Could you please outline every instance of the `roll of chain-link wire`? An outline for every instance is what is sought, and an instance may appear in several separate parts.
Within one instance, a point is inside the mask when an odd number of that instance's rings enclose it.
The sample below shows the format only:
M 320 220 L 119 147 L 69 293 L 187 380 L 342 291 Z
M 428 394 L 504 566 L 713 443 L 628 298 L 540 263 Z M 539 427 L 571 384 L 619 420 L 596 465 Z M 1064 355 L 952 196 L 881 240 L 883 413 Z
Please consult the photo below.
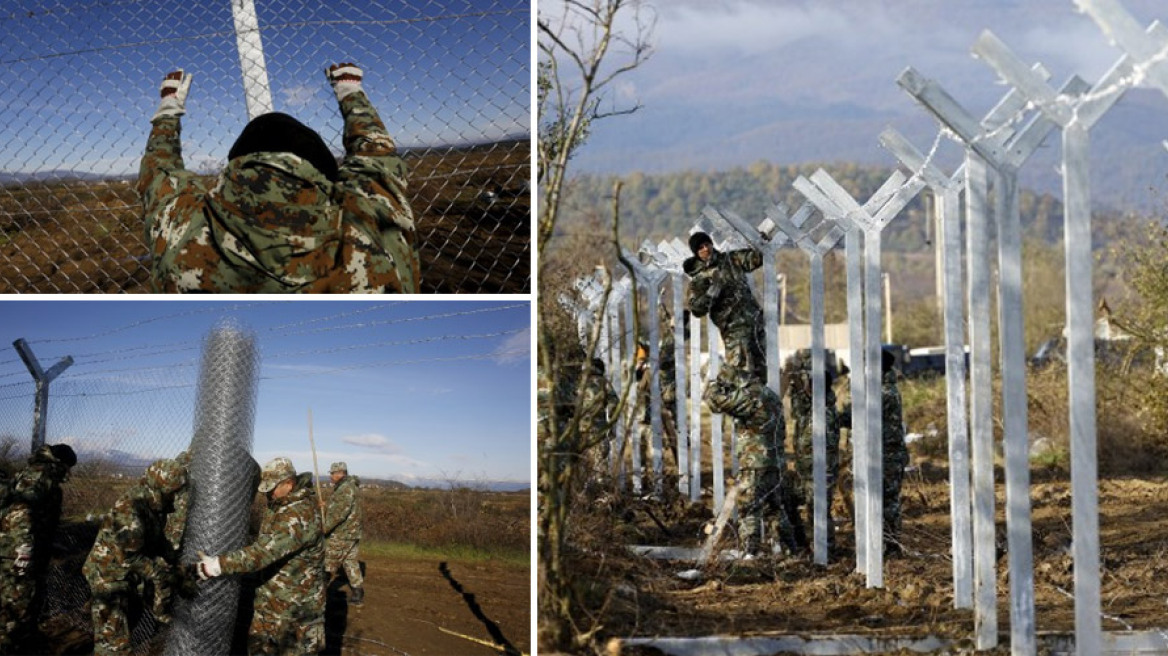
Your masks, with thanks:
M 254 496 L 259 469 L 250 454 L 254 429 L 255 401 L 259 359 L 254 335 L 235 324 L 227 323 L 216 326 L 205 340 L 203 360 L 200 371 L 190 474 L 193 485 L 192 503 L 185 533 L 182 560 L 184 564 L 197 562 L 197 552 L 216 555 L 242 547 L 246 542 L 250 508 Z M 240 593 L 240 583 L 237 577 L 225 576 L 200 583 L 196 597 L 179 601 L 165 652 L 168 656 L 202 656 L 229 653 Z

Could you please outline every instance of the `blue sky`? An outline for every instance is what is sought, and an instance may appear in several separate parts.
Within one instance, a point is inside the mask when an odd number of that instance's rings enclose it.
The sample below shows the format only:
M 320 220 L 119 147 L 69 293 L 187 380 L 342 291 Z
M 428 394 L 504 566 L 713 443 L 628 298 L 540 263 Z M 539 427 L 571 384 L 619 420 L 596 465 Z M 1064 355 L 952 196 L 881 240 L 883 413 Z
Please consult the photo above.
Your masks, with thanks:
M 77 168 L 104 173 L 135 172 L 157 103 L 159 82 L 167 71 L 181 67 L 194 76 L 184 124 L 184 145 L 188 168 L 218 167 L 247 119 L 230 0 L 157 3 L 146 0 L 20 0 L 4 3 L 0 12 L 0 172 Z M 322 71 L 328 64 L 355 60 L 366 72 L 365 88 L 400 146 L 477 142 L 530 133 L 530 3 L 525 0 L 445 0 L 423 3 L 382 3 L 369 0 L 340 0 L 326 3 L 309 0 L 255 0 L 274 108 L 297 116 L 340 151 L 341 118 Z
M 312 470 L 307 413 L 311 408 L 317 453 L 322 471 L 334 460 L 347 460 L 351 473 L 415 484 L 448 481 L 529 483 L 531 456 L 530 304 L 526 302 L 430 301 L 49 301 L 0 301 L 4 350 L 0 357 L 0 437 L 12 435 L 26 445 L 31 432 L 33 395 L 32 379 L 11 342 L 24 337 L 46 371 L 67 354 L 76 362 L 50 384 L 48 442 L 67 441 L 80 450 L 115 458 L 151 458 L 178 453 L 190 440 L 202 340 L 216 326 L 228 320 L 254 334 L 261 354 L 253 453 L 258 462 L 287 455 L 302 472 Z

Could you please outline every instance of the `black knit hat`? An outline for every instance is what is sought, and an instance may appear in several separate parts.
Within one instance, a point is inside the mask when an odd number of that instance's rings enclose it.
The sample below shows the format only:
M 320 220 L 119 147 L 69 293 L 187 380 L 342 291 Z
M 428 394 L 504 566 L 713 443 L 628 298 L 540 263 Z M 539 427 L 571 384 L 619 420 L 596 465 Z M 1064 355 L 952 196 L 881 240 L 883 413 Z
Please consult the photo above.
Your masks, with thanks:
M 712 238 L 707 233 L 698 231 L 692 234 L 689 239 L 689 246 L 692 252 L 696 255 L 698 251 L 703 244 L 709 244 L 713 246 Z
M 896 359 L 895 355 L 891 349 L 885 348 L 882 351 L 882 372 L 888 372 L 892 370 L 896 363 Z
M 284 152 L 296 154 L 310 163 L 331 181 L 338 180 L 338 166 L 335 158 L 319 134 L 290 115 L 276 112 L 261 115 L 250 121 L 232 146 L 228 156 L 228 160 L 258 152 Z

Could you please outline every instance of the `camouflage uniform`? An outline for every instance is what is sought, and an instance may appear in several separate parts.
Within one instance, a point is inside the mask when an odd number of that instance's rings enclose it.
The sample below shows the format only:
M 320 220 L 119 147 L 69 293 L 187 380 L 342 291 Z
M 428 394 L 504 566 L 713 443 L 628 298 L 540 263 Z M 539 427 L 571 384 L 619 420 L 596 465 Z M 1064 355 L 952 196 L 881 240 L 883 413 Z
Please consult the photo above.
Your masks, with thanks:
M 746 372 L 724 369 L 705 391 L 704 396 L 712 411 L 728 414 L 734 418 L 738 430 L 737 453 L 739 461 L 738 501 L 741 514 L 740 529 L 746 552 L 758 551 L 761 529 L 765 521 L 771 536 L 776 535 L 790 547 L 791 526 L 781 499 L 780 491 L 784 459 L 782 440 L 785 433 L 785 424 L 780 397 L 759 380 Z
M 164 532 L 167 539 L 176 553 L 182 553 L 182 544 L 191 502 L 191 488 L 189 485 L 181 487 L 175 495 L 173 505 L 173 511 L 168 515 Z M 174 460 L 189 474 L 189 469 L 191 462 L 191 454 L 189 450 L 181 452 Z
M 325 560 L 325 571 L 327 576 L 334 576 L 342 567 L 354 593 L 353 601 L 359 601 L 363 594 L 356 591 L 362 588 L 363 582 L 358 556 L 358 546 L 362 533 L 362 515 L 359 500 L 359 478 L 346 474 L 343 478 L 334 484 L 334 489 L 329 499 L 325 516 L 324 533 L 327 537 Z
M 811 354 L 809 350 L 799 350 L 785 365 L 782 379 L 790 405 L 797 481 L 792 490 L 799 505 L 805 506 L 807 518 L 804 524 L 808 533 L 813 534 L 814 523 L 813 432 L 813 387 Z M 827 532 L 829 545 L 834 543 L 834 523 L 831 516 L 831 507 L 839 474 L 840 460 L 840 417 L 836 407 L 837 399 L 833 386 L 834 372 L 831 367 L 825 367 L 825 413 L 827 512 Z
M 766 381 L 765 329 L 763 313 L 748 284 L 747 274 L 761 266 L 764 259 L 759 251 L 749 248 L 724 253 L 714 250 L 709 261 L 704 261 L 695 255 L 685 260 L 682 267 L 691 279 L 689 290 L 689 308 L 694 316 L 702 317 L 708 314 L 718 329 L 725 345 L 727 366 L 749 371 L 761 380 Z
M 170 603 L 179 572 L 178 565 L 179 555 L 165 535 L 168 514 L 172 508 L 177 490 L 186 488 L 187 472 L 177 461 L 166 459 L 152 463 L 141 481 L 116 501 L 111 512 L 105 516 L 94 544 L 82 568 L 92 594 L 91 610 L 94 629 L 94 653 L 100 656 L 131 653 L 131 630 L 129 612 L 136 596 L 144 601 L 149 598 L 155 619 L 169 621 Z
M 52 450 L 55 446 L 41 446 L 30 456 L 28 465 L 12 479 L 0 519 L 0 654 L 11 653 L 22 638 L 35 631 L 37 616 L 44 597 L 43 584 L 54 534 L 60 519 L 63 495 L 60 487 L 75 459 L 64 463 Z M 17 567 L 17 557 L 20 552 L 28 553 L 31 548 L 31 561 L 25 568 Z
M 882 438 L 883 460 L 883 506 L 885 551 L 900 551 L 899 541 L 901 525 L 901 506 L 900 495 L 905 469 L 909 461 L 902 410 L 902 399 L 896 382 L 897 376 L 894 370 L 884 371 L 882 385 Z
M 325 596 L 324 547 L 317 498 L 314 492 L 311 472 L 297 475 L 292 492 L 281 498 L 270 498 L 256 540 L 249 546 L 221 555 L 219 559 L 223 574 L 261 573 L 261 582 L 255 593 L 254 611 L 249 631 L 248 654 L 313 654 L 324 647 L 324 612 Z
M 155 292 L 306 293 L 417 293 L 420 273 L 412 211 L 405 193 L 407 170 L 374 107 L 363 92 L 352 92 L 339 103 L 345 122 L 344 140 L 346 155 L 335 183 L 301 157 L 290 153 L 258 152 L 231 159 L 213 185 L 183 167 L 179 117 L 156 117 L 141 166 L 138 188 L 145 209 L 147 242 L 153 256 L 153 286 Z

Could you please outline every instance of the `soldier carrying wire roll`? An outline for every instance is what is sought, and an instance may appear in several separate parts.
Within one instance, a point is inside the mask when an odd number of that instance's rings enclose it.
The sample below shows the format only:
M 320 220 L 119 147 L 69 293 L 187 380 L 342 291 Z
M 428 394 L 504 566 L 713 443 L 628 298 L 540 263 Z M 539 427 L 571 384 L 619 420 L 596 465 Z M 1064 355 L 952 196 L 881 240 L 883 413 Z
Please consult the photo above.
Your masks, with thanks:
M 214 556 L 202 554 L 195 566 L 200 580 L 231 574 L 260 573 L 260 583 L 255 593 L 254 612 L 249 630 L 248 654 L 316 654 L 325 645 L 324 624 L 325 592 L 324 547 L 318 503 L 311 472 L 297 474 L 289 458 L 279 457 L 264 464 L 258 490 L 268 495 L 268 503 L 257 537 L 252 544 L 237 550 Z
M 229 152 L 227 165 L 212 185 L 184 167 L 179 132 L 192 77 L 181 70 L 168 73 L 161 86 L 161 100 L 141 164 L 137 189 L 143 201 L 147 242 L 152 252 L 153 291 L 168 293 L 195 292 L 260 293 L 417 293 L 420 275 L 412 210 L 406 195 L 406 167 L 380 118 L 362 88 L 363 71 L 352 63 L 332 65 L 326 72 L 344 118 L 345 157 L 340 166 L 318 133 L 288 115 L 275 112 L 264 114 L 249 122 Z

